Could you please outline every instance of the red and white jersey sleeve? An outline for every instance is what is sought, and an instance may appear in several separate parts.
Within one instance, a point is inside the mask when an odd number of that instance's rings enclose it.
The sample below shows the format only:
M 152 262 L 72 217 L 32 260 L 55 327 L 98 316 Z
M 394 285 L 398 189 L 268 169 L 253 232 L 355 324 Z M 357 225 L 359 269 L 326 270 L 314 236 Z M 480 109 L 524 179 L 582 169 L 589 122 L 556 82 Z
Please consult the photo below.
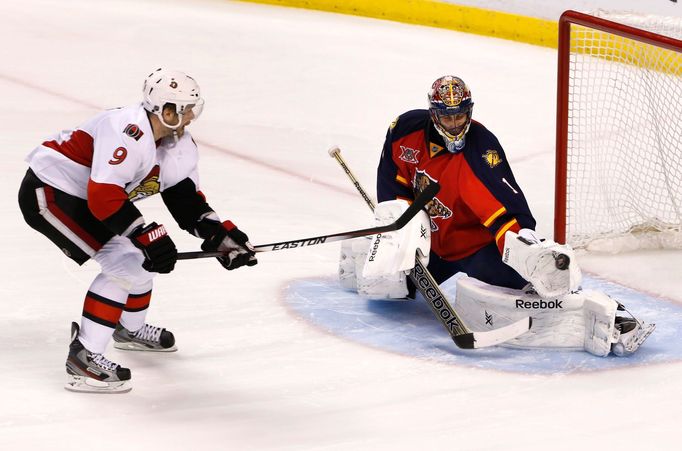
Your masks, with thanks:
M 117 233 L 124 233 L 136 224 L 143 223 L 142 215 L 129 203 L 129 195 L 153 170 L 156 165 L 156 148 L 150 123 L 142 106 L 138 105 L 106 111 L 97 115 L 73 130 L 64 131 L 46 141 L 28 156 L 29 165 L 41 180 L 62 191 L 87 200 L 92 213 Z
M 126 234 L 135 227 L 144 223 L 142 215 L 132 203 L 177 186 L 165 199 L 172 207 L 174 216 L 183 218 L 182 223 L 188 227 L 191 219 L 210 210 L 199 190 L 198 161 L 198 149 L 190 134 L 186 131 L 176 143 L 172 136 L 155 143 L 152 129 L 146 112 L 140 104 L 103 112 L 73 130 L 64 131 L 50 138 L 32 152 L 27 159 L 31 168 L 42 181 L 62 191 L 88 201 L 88 206 L 93 215 L 117 234 Z M 189 210 L 188 215 L 179 210 Z
M 110 183 L 123 187 L 149 172 L 154 164 L 156 146 L 154 142 L 152 130 L 143 108 L 139 104 L 128 107 L 108 110 L 99 114 L 72 130 L 65 130 L 49 138 L 29 154 L 26 159 L 30 167 L 42 181 L 60 190 L 87 200 L 87 188 L 90 178 L 99 183 Z

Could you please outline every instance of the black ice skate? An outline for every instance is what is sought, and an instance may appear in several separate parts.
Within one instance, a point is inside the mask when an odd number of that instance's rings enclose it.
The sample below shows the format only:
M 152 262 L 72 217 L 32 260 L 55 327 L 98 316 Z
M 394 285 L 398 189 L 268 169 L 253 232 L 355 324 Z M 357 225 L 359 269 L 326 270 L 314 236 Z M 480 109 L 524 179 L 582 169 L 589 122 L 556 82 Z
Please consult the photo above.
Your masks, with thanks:
M 113 337 L 114 341 L 114 347 L 123 350 L 145 351 L 162 352 L 172 352 L 177 350 L 175 343 L 174 335 L 165 329 L 146 324 L 139 330 L 135 332 L 129 331 L 119 323 L 116 327 Z
M 79 326 L 74 322 L 71 329 L 72 340 L 69 349 L 69 353 L 66 363 L 67 381 L 65 388 L 69 391 L 95 393 L 124 393 L 133 389 L 130 383 L 131 375 L 130 370 L 108 360 L 101 354 L 89 352 L 78 339 Z

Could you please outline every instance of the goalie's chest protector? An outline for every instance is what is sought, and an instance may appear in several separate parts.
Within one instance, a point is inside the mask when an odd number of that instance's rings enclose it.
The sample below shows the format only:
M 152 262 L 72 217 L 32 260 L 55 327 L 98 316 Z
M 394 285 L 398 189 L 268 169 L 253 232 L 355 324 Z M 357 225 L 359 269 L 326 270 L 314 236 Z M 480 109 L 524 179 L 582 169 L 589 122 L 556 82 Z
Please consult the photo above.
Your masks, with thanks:
M 478 123 L 472 122 L 464 149 L 458 153 L 448 152 L 442 140 L 432 127 L 422 125 L 414 128 L 413 132 L 402 130 L 394 135 L 395 139 L 391 143 L 391 164 L 381 166 L 396 170 L 394 181 L 415 193 L 422 191 L 431 181 L 436 181 L 441 185 L 441 189 L 427 209 L 431 218 L 432 238 L 432 250 L 445 260 L 456 260 L 467 256 L 494 241 L 507 230 L 519 230 L 518 221 L 508 216 L 511 211 L 522 209 L 532 219 L 519 188 L 505 187 L 503 183 L 490 183 L 489 180 L 502 179 L 515 183 L 506 163 L 502 166 L 504 154 L 495 137 Z M 505 206 L 502 200 L 509 204 L 519 203 L 518 208 Z M 519 194 L 518 202 L 507 194 Z

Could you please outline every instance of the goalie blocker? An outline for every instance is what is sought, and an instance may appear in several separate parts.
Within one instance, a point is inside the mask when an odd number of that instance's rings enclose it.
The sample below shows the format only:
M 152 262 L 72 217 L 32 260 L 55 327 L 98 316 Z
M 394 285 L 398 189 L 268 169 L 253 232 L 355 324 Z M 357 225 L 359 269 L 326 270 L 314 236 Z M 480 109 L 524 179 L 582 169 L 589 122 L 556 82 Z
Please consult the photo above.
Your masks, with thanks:
M 405 300 L 408 293 L 406 275 L 415 265 L 415 255 L 420 255 L 420 260 L 426 266 L 430 249 L 430 222 L 427 213 L 421 210 L 406 226 L 397 231 L 349 240 L 342 243 L 339 267 L 339 274 L 341 285 L 344 289 L 357 290 L 360 295 L 369 299 L 384 299 Z M 374 210 L 377 226 L 389 224 L 402 215 L 410 204 L 404 200 L 393 200 L 380 203 Z
M 456 306 L 459 314 L 466 323 L 475 330 L 488 330 L 501 327 L 527 315 L 533 318 L 532 328 L 524 334 L 501 345 L 509 348 L 530 349 L 583 350 L 598 356 L 607 356 L 610 352 L 621 357 L 634 353 L 654 330 L 656 324 L 647 324 L 631 317 L 621 316 L 623 306 L 604 293 L 591 290 L 579 290 L 554 298 L 542 298 L 533 291 L 525 291 L 493 286 L 469 277 L 461 277 L 457 282 Z

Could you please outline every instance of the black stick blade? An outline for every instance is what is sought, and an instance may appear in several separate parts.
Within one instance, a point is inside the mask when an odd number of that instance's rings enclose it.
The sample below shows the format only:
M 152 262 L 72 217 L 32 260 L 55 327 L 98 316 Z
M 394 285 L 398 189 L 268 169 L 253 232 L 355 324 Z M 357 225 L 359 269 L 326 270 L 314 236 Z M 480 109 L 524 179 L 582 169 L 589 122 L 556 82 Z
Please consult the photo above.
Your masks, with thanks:
M 403 227 L 422 209 L 433 199 L 440 189 L 440 185 L 436 181 L 431 181 L 431 183 L 422 191 L 398 220 L 395 222 L 398 229 Z

